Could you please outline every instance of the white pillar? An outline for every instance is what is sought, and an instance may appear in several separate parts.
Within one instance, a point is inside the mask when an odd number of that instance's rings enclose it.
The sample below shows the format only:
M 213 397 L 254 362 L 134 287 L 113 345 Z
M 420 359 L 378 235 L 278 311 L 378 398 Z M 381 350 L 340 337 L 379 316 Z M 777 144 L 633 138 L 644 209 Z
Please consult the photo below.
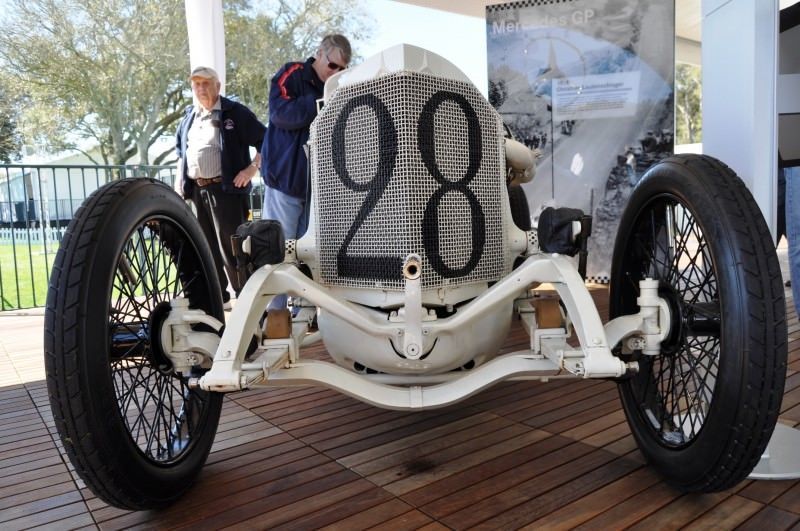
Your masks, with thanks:
M 703 110 L 703 152 L 720 159 L 735 170 L 748 186 L 760 207 L 774 236 L 776 228 L 777 212 L 777 164 L 776 97 L 778 13 L 778 0 L 703 0 L 702 52 Z
M 778 0 L 703 0 L 703 42 L 702 46 L 703 76 L 703 152 L 722 159 L 744 179 L 762 210 L 774 236 L 776 231 L 777 209 L 777 132 L 778 16 Z M 765 452 L 749 477 L 753 479 L 795 479 L 800 477 L 800 431 L 778 423 Z
M 185 4 L 190 54 L 190 71 L 198 66 L 207 66 L 212 68 L 219 74 L 221 85 L 221 93 L 225 95 L 225 45 L 222 4 L 221 0 L 185 0 Z

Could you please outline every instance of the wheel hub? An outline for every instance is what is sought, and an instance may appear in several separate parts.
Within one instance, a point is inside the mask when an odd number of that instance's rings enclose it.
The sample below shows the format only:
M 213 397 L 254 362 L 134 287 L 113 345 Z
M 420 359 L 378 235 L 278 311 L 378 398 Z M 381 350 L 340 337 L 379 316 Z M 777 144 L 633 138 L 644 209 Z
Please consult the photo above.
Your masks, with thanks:
M 148 324 L 149 332 L 149 342 L 148 357 L 151 364 L 152 368 L 163 374 L 171 374 L 173 371 L 173 366 L 171 361 L 164 351 L 160 341 L 163 325 L 171 311 L 171 307 L 170 303 L 165 301 L 157 304 L 155 308 L 151 312 Z
M 666 301 L 670 315 L 670 329 L 660 346 L 662 355 L 673 355 L 679 352 L 685 341 L 686 335 L 686 318 L 684 310 L 684 302 L 681 296 L 671 284 L 661 281 L 658 290 L 659 297 Z

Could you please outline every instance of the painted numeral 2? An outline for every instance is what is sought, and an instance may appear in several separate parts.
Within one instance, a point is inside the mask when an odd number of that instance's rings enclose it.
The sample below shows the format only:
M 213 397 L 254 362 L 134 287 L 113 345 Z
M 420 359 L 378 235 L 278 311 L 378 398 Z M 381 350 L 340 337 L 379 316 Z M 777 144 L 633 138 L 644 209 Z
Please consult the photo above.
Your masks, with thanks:
M 427 201 L 422 223 L 423 244 L 429 262 L 434 271 L 444 278 L 456 278 L 468 275 L 477 265 L 483 253 L 486 234 L 485 217 L 477 196 L 467 186 L 479 171 L 482 154 L 481 128 L 475 111 L 463 95 L 448 91 L 438 91 L 424 104 L 418 124 L 418 148 L 427 171 L 441 185 Z M 398 153 L 398 138 L 395 124 L 387 107 L 381 99 L 371 93 L 354 97 L 343 108 L 334 124 L 332 141 L 333 165 L 339 179 L 349 189 L 367 194 L 337 253 L 337 272 L 339 276 L 349 278 L 367 278 L 377 280 L 396 280 L 401 276 L 402 257 L 350 255 L 348 249 L 360 227 L 370 214 L 386 189 L 394 172 Z M 468 163 L 465 175 L 457 180 L 448 180 L 439 169 L 435 152 L 435 114 L 443 102 L 452 102 L 459 106 L 466 118 L 468 139 Z M 376 173 L 368 182 L 358 183 L 351 178 L 346 168 L 345 129 L 350 115 L 362 106 L 370 109 L 376 116 L 379 134 L 378 139 L 379 158 Z M 472 249 L 469 259 L 462 267 L 452 268 L 444 262 L 440 249 L 438 210 L 443 198 L 450 192 L 462 194 L 466 198 L 470 208 L 472 236 Z

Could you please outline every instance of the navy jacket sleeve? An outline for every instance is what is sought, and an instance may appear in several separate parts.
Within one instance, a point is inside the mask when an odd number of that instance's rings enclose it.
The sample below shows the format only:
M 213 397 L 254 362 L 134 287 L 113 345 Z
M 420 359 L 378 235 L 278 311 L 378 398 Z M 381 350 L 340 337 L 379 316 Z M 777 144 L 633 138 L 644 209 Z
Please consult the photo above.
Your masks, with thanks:
M 272 79 L 269 100 L 269 108 L 270 122 L 277 127 L 288 130 L 294 130 L 308 127 L 316 116 L 316 98 L 314 94 L 303 95 L 301 84 L 303 82 L 302 69 L 306 67 L 303 63 L 290 63 L 280 70 Z
M 183 151 L 183 146 L 187 140 L 183 138 L 188 132 L 187 124 L 191 117 L 193 110 L 193 106 L 189 105 L 184 110 L 183 115 L 180 120 L 176 131 L 175 142 L 175 150 L 176 154 L 179 159 L 185 155 Z
M 179 160 L 183 157 L 182 149 L 181 134 L 182 124 L 183 126 L 183 120 L 181 120 L 177 128 L 175 138 L 175 152 Z

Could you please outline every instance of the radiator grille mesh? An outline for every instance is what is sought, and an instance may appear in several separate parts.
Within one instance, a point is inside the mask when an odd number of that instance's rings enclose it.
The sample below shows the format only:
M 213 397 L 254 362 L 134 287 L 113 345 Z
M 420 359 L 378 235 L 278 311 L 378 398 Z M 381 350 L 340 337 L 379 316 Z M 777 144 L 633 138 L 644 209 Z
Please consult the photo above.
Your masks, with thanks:
M 403 71 L 340 88 L 321 111 L 311 128 L 312 176 L 321 282 L 332 285 L 403 290 L 404 284 L 401 271 L 403 258 L 412 252 L 422 257 L 422 288 L 497 280 L 506 272 L 501 202 L 505 196 L 503 150 L 499 116 L 471 84 L 414 72 Z

